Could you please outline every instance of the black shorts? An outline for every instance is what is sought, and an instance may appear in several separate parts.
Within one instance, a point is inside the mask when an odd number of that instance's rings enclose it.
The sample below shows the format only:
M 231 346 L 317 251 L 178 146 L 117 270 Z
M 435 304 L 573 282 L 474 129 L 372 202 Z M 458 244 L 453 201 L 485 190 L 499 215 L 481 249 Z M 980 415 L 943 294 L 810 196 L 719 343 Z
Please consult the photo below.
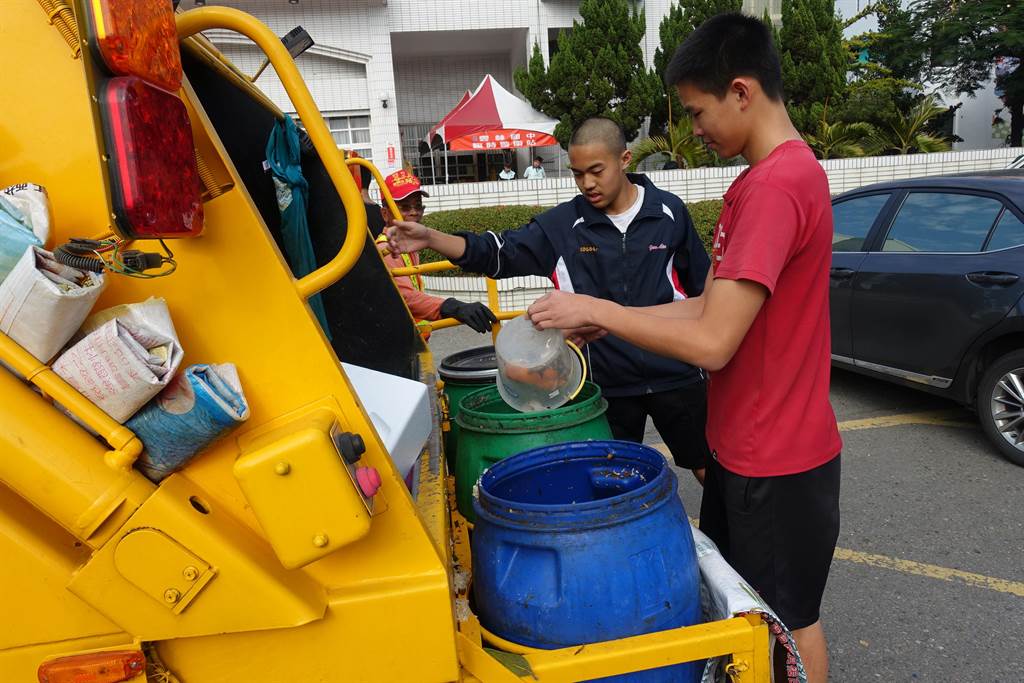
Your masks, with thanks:
M 643 443 L 647 416 L 651 417 L 654 424 L 673 457 L 676 466 L 688 469 L 700 469 L 705 467 L 710 455 L 705 434 L 707 411 L 707 395 L 705 382 L 698 382 L 677 389 L 635 396 L 607 398 L 608 404 L 607 416 L 614 439 Z
M 820 607 L 839 531 L 840 456 L 804 473 L 773 477 L 745 477 L 725 470 L 713 456 L 706 471 L 700 515 L 700 529 L 714 541 L 725 558 L 761 596 L 791 630 L 807 627 L 818 621 Z

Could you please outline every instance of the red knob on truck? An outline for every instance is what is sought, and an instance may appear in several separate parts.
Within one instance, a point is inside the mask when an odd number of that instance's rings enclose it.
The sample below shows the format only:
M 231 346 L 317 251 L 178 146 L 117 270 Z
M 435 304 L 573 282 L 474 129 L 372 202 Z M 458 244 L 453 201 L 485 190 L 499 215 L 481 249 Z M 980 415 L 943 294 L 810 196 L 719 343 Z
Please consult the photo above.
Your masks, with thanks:
M 356 479 L 363 494 L 368 498 L 373 497 L 381 486 L 382 481 L 378 471 L 372 467 L 359 467 L 356 471 Z

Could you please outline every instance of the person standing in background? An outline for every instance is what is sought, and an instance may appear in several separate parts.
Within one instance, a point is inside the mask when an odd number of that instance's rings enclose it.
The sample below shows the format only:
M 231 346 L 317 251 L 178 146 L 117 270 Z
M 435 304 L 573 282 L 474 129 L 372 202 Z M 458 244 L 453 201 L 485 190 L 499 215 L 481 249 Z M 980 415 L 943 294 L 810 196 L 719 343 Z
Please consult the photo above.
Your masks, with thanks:
M 525 170 L 524 174 L 524 178 L 530 180 L 543 180 L 546 176 L 545 171 L 542 165 L 543 159 L 539 156 L 533 158 L 532 165 Z

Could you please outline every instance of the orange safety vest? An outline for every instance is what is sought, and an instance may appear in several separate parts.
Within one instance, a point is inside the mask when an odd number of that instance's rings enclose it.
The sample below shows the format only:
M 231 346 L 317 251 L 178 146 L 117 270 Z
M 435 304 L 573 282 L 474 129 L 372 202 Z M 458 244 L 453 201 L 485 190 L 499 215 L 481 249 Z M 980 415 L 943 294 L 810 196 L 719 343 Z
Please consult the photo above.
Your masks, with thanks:
M 430 321 L 418 320 L 414 322 L 420 330 L 421 335 L 426 339 L 430 337 Z M 423 287 L 422 276 L 415 274 L 407 277 L 409 277 L 414 289 L 418 291 L 423 291 Z M 404 253 L 400 255 L 405 266 L 412 267 L 415 265 L 408 254 Z M 383 233 L 374 240 L 378 244 L 387 243 L 387 236 Z

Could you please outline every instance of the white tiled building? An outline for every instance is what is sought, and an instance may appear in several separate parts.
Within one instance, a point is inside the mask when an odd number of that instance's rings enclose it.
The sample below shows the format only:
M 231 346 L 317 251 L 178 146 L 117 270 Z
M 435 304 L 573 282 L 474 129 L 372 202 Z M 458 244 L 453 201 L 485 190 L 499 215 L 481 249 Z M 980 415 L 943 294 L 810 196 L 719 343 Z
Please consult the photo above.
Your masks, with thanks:
M 425 181 L 431 181 L 430 157 L 419 157 L 418 144 L 428 130 L 488 73 L 514 93 L 513 70 L 525 65 L 536 42 L 547 59 L 560 31 L 578 18 L 578 0 L 180 0 L 183 10 L 201 4 L 232 6 L 255 15 L 281 36 L 301 24 L 317 44 L 296 60 L 339 145 L 372 159 L 383 171 L 392 172 L 408 158 Z M 459 153 L 448 155 L 451 180 L 490 180 L 501 168 L 501 153 L 485 159 L 483 154 Z M 245 38 L 219 30 L 206 33 L 244 72 L 255 73 L 264 57 Z M 673 0 L 638 0 L 645 13 L 647 28 L 642 47 L 648 67 L 658 46 L 658 27 Z M 285 111 L 293 111 L 272 69 L 266 70 L 256 83 Z M 760 17 L 766 8 L 780 22 L 781 0 L 743 0 L 743 11 Z M 564 163 L 552 147 L 539 149 L 550 175 Z M 837 9 L 845 16 L 853 16 L 866 0 L 837 0 Z M 998 144 L 978 144 L 984 136 L 962 127 L 959 134 L 972 142 L 967 148 L 994 147 Z M 528 166 L 530 153 L 523 151 L 514 162 L 519 174 Z M 434 156 L 437 177 L 443 178 L 441 155 Z M 858 32 L 871 28 L 862 20 L 848 32 Z M 991 93 L 982 93 L 983 109 L 989 109 Z M 957 116 L 968 117 L 970 106 Z
M 524 66 L 537 42 L 546 58 L 561 29 L 570 27 L 578 17 L 578 0 L 258 0 L 181 0 L 182 10 L 200 4 L 232 6 L 255 15 L 281 36 L 301 24 L 317 44 L 296 61 L 341 147 L 358 150 L 386 171 L 396 170 L 406 158 L 418 165 L 417 141 L 489 72 L 507 89 L 515 91 L 512 75 L 517 67 Z M 220 49 L 247 73 L 255 73 L 263 57 L 245 38 L 220 31 L 206 33 Z M 449 156 L 451 178 L 486 180 L 501 167 L 501 156 L 486 161 L 467 153 Z M 642 48 L 649 67 L 658 43 L 658 27 L 672 0 L 641 0 L 648 26 Z M 293 110 L 271 68 L 256 82 L 285 112 Z M 778 17 L 782 0 L 744 0 L 744 10 L 760 16 L 766 7 Z M 539 150 L 550 172 L 556 170 L 555 148 Z M 516 164 L 520 173 L 529 163 L 529 153 L 521 152 Z M 429 177 L 429 165 L 424 163 L 420 174 Z

